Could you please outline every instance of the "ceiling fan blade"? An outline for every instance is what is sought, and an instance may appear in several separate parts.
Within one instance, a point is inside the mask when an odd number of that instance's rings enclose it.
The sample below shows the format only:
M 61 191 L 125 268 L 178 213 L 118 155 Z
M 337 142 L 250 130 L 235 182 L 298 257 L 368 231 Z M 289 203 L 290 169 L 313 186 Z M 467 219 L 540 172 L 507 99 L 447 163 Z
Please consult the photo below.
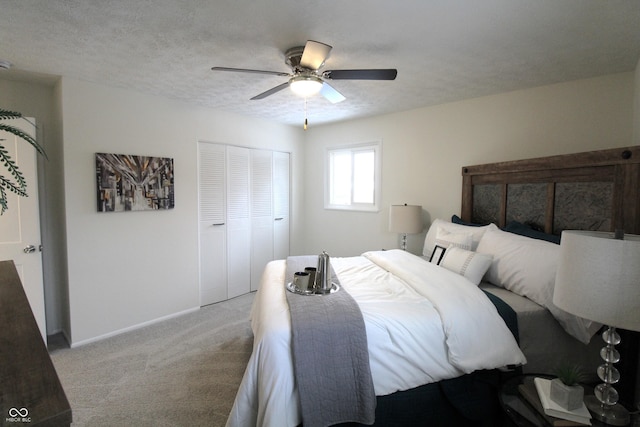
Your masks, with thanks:
M 246 69 L 239 68 L 219 67 L 212 67 L 211 70 L 216 71 L 220 71 L 241 72 L 259 74 L 264 74 L 282 76 L 290 76 L 290 73 L 271 71 L 260 70 Z
M 306 42 L 300 62 L 300 66 L 313 70 L 318 70 L 324 63 L 328 57 L 331 50 L 332 46 L 319 42 L 310 40 Z
M 284 82 L 286 83 L 281 84 L 262 93 L 251 98 L 250 100 L 256 100 L 263 99 L 284 89 L 289 86 L 289 82 Z
M 334 88 L 328 84 L 329 83 L 324 82 L 320 92 L 320 94 L 333 104 L 338 103 L 344 101 L 346 98 L 339 92 Z
M 348 79 L 355 80 L 394 80 L 397 75 L 397 69 L 357 69 L 355 70 L 338 70 L 326 71 L 322 73 L 323 77 L 334 80 Z

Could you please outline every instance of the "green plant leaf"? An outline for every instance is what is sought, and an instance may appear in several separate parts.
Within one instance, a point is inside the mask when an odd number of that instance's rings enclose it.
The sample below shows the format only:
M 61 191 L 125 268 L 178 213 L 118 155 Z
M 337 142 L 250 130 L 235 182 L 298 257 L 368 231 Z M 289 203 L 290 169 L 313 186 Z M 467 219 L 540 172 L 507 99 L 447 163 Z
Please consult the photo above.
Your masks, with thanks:
M 9 119 L 22 118 L 22 114 L 18 112 L 9 111 L 9 110 L 0 109 L 0 119 Z
M 27 190 L 27 184 L 23 174 L 19 171 L 19 167 L 11 158 L 7 149 L 2 145 L 2 141 L 0 138 L 0 161 L 10 173 L 15 182 L 4 176 L 0 175 L 0 216 L 8 209 L 6 197 L 7 195 L 6 190 L 10 191 L 22 197 L 28 197 Z M 6 123 L 0 123 L 0 129 L 14 135 L 32 145 L 43 157 L 48 158 L 44 149 L 37 143 L 36 139 L 19 129 Z M 4 120 L 24 118 L 21 113 L 3 109 L 0 109 L 0 120 Z
M 0 187 L 0 215 L 2 215 L 8 208 L 6 200 L 6 193 L 3 187 L 1 185 Z
M 12 159 L 8 156 L 3 153 L 0 153 L 0 161 L 2 161 L 4 165 L 17 182 L 17 186 L 21 188 L 26 188 L 26 182 L 23 176 L 18 167 Z
M 30 144 L 42 155 L 46 158 L 48 158 L 43 148 L 39 145 L 35 139 L 26 133 L 19 129 L 7 124 L 0 123 L 0 130 L 3 130 L 13 134 L 24 140 Z
M 20 196 L 24 197 L 28 197 L 27 193 L 26 192 L 26 186 L 22 186 L 18 185 L 7 179 L 3 176 L 0 176 L 0 187 L 7 189 L 12 192 Z
M 585 374 L 581 366 L 577 365 L 560 365 L 556 370 L 555 374 L 565 385 L 570 386 L 576 385 L 585 380 Z

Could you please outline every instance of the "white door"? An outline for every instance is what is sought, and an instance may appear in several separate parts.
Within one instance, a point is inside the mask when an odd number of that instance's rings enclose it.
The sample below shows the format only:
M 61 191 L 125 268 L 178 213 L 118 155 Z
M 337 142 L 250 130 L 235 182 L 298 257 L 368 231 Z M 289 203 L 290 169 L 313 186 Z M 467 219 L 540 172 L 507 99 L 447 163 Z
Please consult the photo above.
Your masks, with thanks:
M 289 238 L 290 240 L 290 157 L 289 153 L 283 152 L 273 152 L 273 193 L 274 215 L 273 219 L 274 223 L 274 259 L 284 259 L 289 255 L 290 249 Z
M 37 179 L 37 152 L 29 143 L 8 132 L 0 131 L 0 138 L 9 155 L 16 162 L 26 181 L 28 197 L 20 197 L 8 191 L 7 196 L 8 209 L 0 218 L 0 260 L 13 260 L 17 269 L 39 329 L 46 344 L 46 322 L 45 315 L 42 262 Z M 36 133 L 34 120 L 13 119 L 1 121 L 22 130 L 35 138 Z M 8 176 L 7 172 L 3 169 L 2 174 Z
M 199 215 L 200 275 L 200 302 L 202 306 L 225 300 L 227 299 L 227 267 L 225 194 L 226 190 L 226 174 L 225 170 L 226 160 L 225 146 L 201 142 L 199 146 L 198 165 L 199 171 Z
M 273 239 L 272 186 L 272 151 L 255 149 L 251 151 L 251 240 L 251 291 L 257 291 L 262 273 L 267 263 L 273 259 Z
M 250 292 L 251 247 L 250 200 L 250 149 L 228 146 L 227 151 L 227 254 L 227 297 L 232 298 Z

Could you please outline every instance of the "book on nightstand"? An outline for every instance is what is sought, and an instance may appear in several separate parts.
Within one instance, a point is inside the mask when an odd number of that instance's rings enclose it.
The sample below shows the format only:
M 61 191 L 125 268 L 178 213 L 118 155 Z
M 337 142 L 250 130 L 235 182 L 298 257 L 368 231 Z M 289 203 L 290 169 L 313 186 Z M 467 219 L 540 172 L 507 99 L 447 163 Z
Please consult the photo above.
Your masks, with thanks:
M 520 393 L 529 404 L 538 411 L 538 412 L 546 421 L 550 425 L 554 427 L 567 427 L 591 425 L 590 416 L 587 409 L 587 417 L 579 416 L 578 418 L 568 419 L 564 417 L 556 417 L 545 411 L 535 383 L 534 381 L 542 378 L 535 378 L 532 382 L 531 378 L 526 378 L 523 384 L 519 385 L 518 389 Z M 542 399 L 548 399 L 549 394 L 548 383 L 546 389 L 546 394 Z M 560 408 L 560 410 L 566 412 L 564 409 Z M 543 382 L 543 391 L 545 388 Z
M 550 394 L 551 380 L 540 378 L 535 378 L 534 381 L 541 403 L 546 414 L 555 417 L 573 421 L 588 425 L 591 425 L 591 415 L 583 402 L 581 407 L 570 411 L 563 408 L 550 399 Z

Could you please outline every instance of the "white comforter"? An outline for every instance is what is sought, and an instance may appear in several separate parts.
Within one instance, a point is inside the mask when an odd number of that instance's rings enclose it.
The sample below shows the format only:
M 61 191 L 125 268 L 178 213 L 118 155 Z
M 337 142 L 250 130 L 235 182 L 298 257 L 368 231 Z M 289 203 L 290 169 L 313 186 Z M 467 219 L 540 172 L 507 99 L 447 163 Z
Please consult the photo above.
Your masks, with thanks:
M 485 294 L 465 278 L 404 251 L 392 250 L 366 253 L 360 257 L 332 258 L 331 263 L 343 288 L 350 293 L 359 305 L 365 320 L 371 369 L 376 395 L 384 395 L 451 378 L 480 369 L 491 369 L 513 364 L 525 364 L 526 360 L 512 335 Z M 251 313 L 251 323 L 254 335 L 254 348 L 226 426 L 295 426 L 301 423 L 300 409 L 292 363 L 290 319 L 284 285 L 286 265 L 284 259 L 267 264 Z

